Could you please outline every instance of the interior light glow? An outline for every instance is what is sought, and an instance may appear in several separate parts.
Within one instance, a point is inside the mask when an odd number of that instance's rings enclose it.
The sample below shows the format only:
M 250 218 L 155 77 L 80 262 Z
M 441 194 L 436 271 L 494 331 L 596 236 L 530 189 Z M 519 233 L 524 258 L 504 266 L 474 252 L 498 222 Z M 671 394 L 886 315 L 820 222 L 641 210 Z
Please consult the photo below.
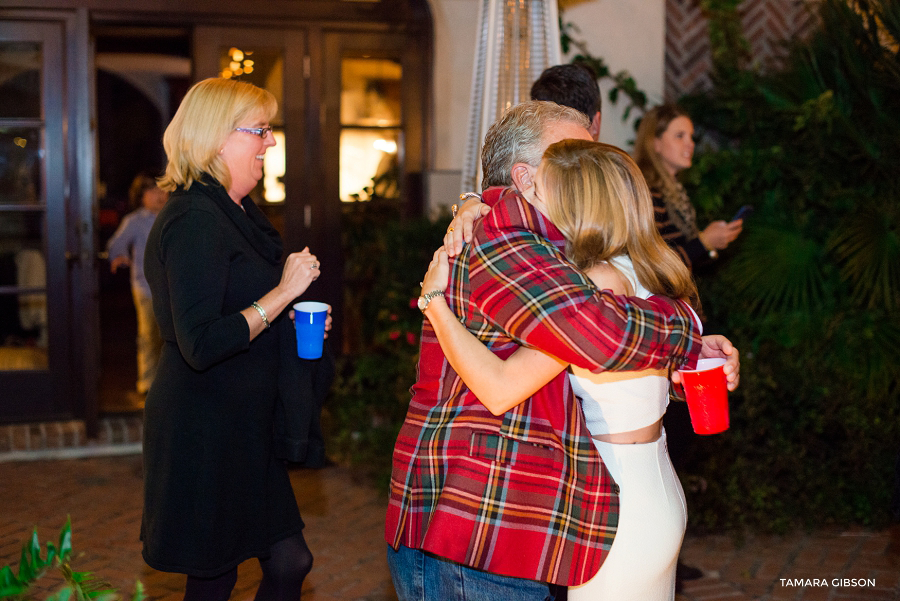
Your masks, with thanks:
M 268 149 L 264 156 L 264 177 L 263 181 L 264 189 L 264 197 L 267 202 L 274 203 L 279 203 L 284 202 L 286 196 L 283 178 L 286 172 L 285 147 L 285 136 L 283 131 L 272 130 L 272 135 L 275 137 L 276 145 Z
M 376 150 L 380 150 L 389 154 L 395 154 L 397 151 L 397 146 L 396 142 L 388 140 L 383 139 L 379 139 L 374 141 L 373 146 Z

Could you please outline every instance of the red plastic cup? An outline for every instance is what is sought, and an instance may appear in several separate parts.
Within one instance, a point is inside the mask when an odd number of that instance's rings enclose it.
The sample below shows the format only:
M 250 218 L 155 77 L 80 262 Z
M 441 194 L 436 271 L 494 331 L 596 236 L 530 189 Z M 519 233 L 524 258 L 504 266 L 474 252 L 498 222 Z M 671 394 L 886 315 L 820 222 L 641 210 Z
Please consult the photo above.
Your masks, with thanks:
M 702 435 L 710 435 L 722 432 L 729 428 L 729 412 L 727 394 L 727 382 L 723 367 L 727 360 L 720 358 L 715 359 L 699 359 L 696 370 L 680 370 L 683 385 L 693 428 L 696 433 Z

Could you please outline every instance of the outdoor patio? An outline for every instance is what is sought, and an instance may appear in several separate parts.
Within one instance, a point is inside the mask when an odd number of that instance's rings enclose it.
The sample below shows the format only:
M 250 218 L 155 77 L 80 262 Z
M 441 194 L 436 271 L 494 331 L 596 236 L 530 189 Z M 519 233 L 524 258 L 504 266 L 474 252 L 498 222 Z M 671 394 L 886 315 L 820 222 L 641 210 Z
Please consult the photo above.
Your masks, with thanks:
M 125 594 L 132 592 L 136 579 L 143 583 L 150 600 L 180 601 L 185 577 L 158 572 L 147 567 L 141 559 L 138 537 L 141 509 L 142 469 L 141 458 L 126 441 L 101 447 L 105 453 L 114 453 L 117 447 L 132 454 L 70 459 L 21 460 L 29 454 L 0 452 L 0 565 L 17 565 L 23 542 L 37 525 L 41 542 L 55 540 L 68 515 L 72 519 L 75 570 L 94 572 Z M 688 536 L 683 547 L 683 560 L 704 570 L 705 578 L 687 583 L 677 601 L 752 600 L 900 600 L 900 526 L 890 530 L 876 533 L 860 529 L 835 529 L 780 537 L 750 535 L 741 544 L 728 536 Z M 306 525 L 306 537 L 315 557 L 314 568 L 304 586 L 303 598 L 310 601 L 394 601 L 395 597 L 386 564 L 383 537 L 385 497 L 346 468 L 330 467 L 318 470 L 294 469 L 290 475 Z M 261 574 L 255 561 L 242 564 L 233 599 L 251 599 Z M 41 582 L 53 585 L 59 581 L 48 578 Z M 8 434 L 8 427 L 0 432 L 0 439 Z

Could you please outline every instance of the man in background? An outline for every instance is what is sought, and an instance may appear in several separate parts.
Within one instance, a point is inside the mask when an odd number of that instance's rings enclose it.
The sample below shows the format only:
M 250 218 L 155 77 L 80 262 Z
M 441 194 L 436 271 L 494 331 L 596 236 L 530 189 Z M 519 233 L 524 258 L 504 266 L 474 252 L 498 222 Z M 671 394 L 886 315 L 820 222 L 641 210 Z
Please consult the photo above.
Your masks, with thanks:
M 565 64 L 548 67 L 533 84 L 530 94 L 532 100 L 542 100 L 555 102 L 561 105 L 573 108 L 581 112 L 589 119 L 590 123 L 588 130 L 594 141 L 598 141 L 601 127 L 601 95 L 596 76 L 589 66 L 581 64 Z

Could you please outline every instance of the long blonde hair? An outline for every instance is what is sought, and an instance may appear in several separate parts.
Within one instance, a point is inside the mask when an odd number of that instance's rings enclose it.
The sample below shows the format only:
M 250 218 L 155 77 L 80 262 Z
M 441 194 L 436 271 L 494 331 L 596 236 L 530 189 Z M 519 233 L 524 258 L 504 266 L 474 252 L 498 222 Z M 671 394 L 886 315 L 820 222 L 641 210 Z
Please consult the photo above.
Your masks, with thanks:
M 249 83 L 219 78 L 210 78 L 199 82 L 190 88 L 165 132 L 163 142 L 168 161 L 164 176 L 159 180 L 159 187 L 171 192 L 178 186 L 189 187 L 205 173 L 210 174 L 228 190 L 231 185 L 230 173 L 219 153 L 227 138 L 242 121 L 257 114 L 269 121 L 277 112 L 277 101 L 270 92 Z
M 650 293 L 688 300 L 695 308 L 699 306 L 697 289 L 689 271 L 677 254 L 664 241 L 656 228 L 650 191 L 635 162 L 622 150 L 610 145 L 582 140 L 564 140 L 548 146 L 540 166 L 543 186 L 542 192 L 550 219 L 567 239 L 566 254 L 581 270 L 627 253 L 633 263 L 638 280 Z
M 678 181 L 664 166 L 661 158 L 655 147 L 655 141 L 663 135 L 673 120 L 679 117 L 691 118 L 683 109 L 673 104 L 664 104 L 655 107 L 646 112 L 642 118 L 636 136 L 634 152 L 635 160 L 649 187 L 658 190 L 665 196 L 673 197 L 678 194 Z

